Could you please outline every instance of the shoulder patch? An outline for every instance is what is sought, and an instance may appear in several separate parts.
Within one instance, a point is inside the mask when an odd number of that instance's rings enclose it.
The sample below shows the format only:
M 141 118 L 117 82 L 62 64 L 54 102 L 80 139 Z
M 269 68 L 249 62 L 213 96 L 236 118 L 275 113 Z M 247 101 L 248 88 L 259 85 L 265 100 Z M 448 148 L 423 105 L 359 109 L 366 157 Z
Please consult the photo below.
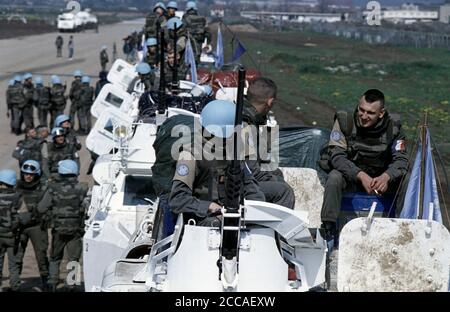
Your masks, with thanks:
M 178 175 L 183 177 L 188 175 L 189 173 L 189 168 L 188 166 L 184 164 L 181 164 L 177 166 L 177 173 Z
M 330 139 L 334 141 L 340 141 L 342 137 L 342 135 L 339 131 L 335 130 L 333 130 L 330 135 Z
M 404 140 L 397 140 L 395 141 L 394 150 L 397 151 L 405 151 L 406 149 L 406 141 Z

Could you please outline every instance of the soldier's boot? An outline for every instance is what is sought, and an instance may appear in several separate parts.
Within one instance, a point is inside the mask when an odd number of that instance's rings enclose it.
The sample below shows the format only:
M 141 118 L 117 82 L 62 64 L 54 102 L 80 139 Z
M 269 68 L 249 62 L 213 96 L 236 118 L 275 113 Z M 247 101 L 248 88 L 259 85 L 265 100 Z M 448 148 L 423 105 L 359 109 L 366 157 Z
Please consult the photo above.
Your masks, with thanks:
M 327 242 L 328 249 L 328 253 L 332 253 L 331 252 L 334 246 L 336 237 L 336 223 L 334 222 L 327 221 L 323 221 L 322 226 L 323 227 L 321 227 L 324 233 L 324 238 Z
M 15 127 L 14 132 L 16 135 L 20 135 L 22 132 L 20 128 L 16 128 Z
M 44 293 L 45 292 L 49 291 L 48 276 L 41 276 L 41 282 L 42 284 L 41 289 Z

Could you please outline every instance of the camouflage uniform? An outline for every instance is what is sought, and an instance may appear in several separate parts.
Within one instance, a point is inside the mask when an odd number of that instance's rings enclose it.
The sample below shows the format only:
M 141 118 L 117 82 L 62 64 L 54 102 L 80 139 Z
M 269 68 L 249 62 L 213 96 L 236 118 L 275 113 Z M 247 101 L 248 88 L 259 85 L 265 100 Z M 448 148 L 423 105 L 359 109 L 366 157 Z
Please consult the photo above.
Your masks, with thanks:
M 24 91 L 25 99 L 26 103 L 23 109 L 23 117 L 26 129 L 27 128 L 33 128 L 34 126 L 33 114 L 34 100 L 34 94 L 35 90 L 34 86 L 32 82 L 27 82 L 25 83 L 24 84 Z
M 100 59 L 102 71 L 106 71 L 106 66 L 109 61 L 109 58 L 106 50 L 102 50 L 100 54 Z
M 74 144 L 69 143 L 67 136 L 65 142 L 62 144 L 55 144 L 55 142 L 50 142 L 45 145 L 46 148 L 43 149 L 43 171 L 46 166 L 50 174 L 54 176 L 58 171 L 58 162 L 62 160 L 70 159 L 76 161 L 79 167 L 79 156 L 77 152 L 76 148 Z
M 19 290 L 20 284 L 20 265 L 17 259 L 18 246 L 15 238 L 17 232 L 19 228 L 19 224 L 18 211 L 22 203 L 20 195 L 12 188 L 10 189 L 0 189 L 0 282 L 2 279 L 2 273 L 5 253 L 7 254 L 8 260 L 10 279 L 10 286 L 13 291 Z
M 42 164 L 42 145 L 44 141 L 38 137 L 33 138 L 29 138 L 22 140 L 17 143 L 17 146 L 12 155 L 12 157 L 18 159 L 19 163 L 20 168 L 26 160 L 35 160 Z
M 21 264 L 23 263 L 24 251 L 25 251 L 29 240 L 31 240 L 36 258 L 43 285 L 45 288 L 48 277 L 48 266 L 49 266 L 47 254 L 48 246 L 48 234 L 45 222 L 46 213 L 49 208 L 39 204 L 47 193 L 47 185 L 39 179 L 30 183 L 21 180 L 18 184 L 18 190 L 22 195 L 24 204 L 19 212 L 19 217 L 21 228 L 21 249 L 22 253 L 18 253 L 18 257 L 17 261 Z
M 38 114 L 39 124 L 42 125 L 48 126 L 48 116 L 50 108 L 50 88 L 40 85 L 36 85 L 34 92 L 34 96 L 33 97 L 34 103 L 38 111 Z
M 80 121 L 80 133 L 88 134 L 91 129 L 90 109 L 93 103 L 94 92 L 94 88 L 87 83 L 83 83 L 80 90 L 80 100 L 79 105 L 78 114 Z
M 56 84 L 51 87 L 50 92 L 50 101 L 51 105 L 50 112 L 51 113 L 50 128 L 53 128 L 54 124 L 54 121 L 56 117 L 64 113 L 64 111 L 66 104 L 66 98 L 64 94 L 66 89 L 66 87 L 60 84 Z
M 14 85 L 9 87 L 7 91 L 7 102 L 8 106 L 11 110 L 11 127 L 17 136 L 21 133 L 21 126 L 23 118 L 22 113 L 23 108 L 26 106 L 26 102 L 24 90 L 22 83 L 16 81 Z
M 211 34 L 208 26 L 207 25 L 206 18 L 202 16 L 198 15 L 197 11 L 193 10 L 188 10 L 183 16 L 182 20 L 189 37 L 190 38 L 193 51 L 196 57 L 196 61 L 199 62 L 200 58 L 202 45 L 206 38 L 209 44 L 211 44 Z
M 50 219 L 50 227 L 52 230 L 52 242 L 50 256 L 49 275 L 49 283 L 54 289 L 59 281 L 59 266 L 64 254 L 64 249 L 66 249 L 68 257 L 68 261 L 79 261 L 82 250 L 82 237 L 84 233 L 85 206 L 82 202 L 86 196 L 88 189 L 87 185 L 78 182 L 77 178 L 72 176 L 62 176 L 60 174 L 50 186 L 51 202 L 51 209 L 49 213 Z
M 71 88 L 69 93 L 69 97 L 71 101 L 71 105 L 69 115 L 70 119 L 72 122 L 72 128 L 74 127 L 75 119 L 75 113 L 79 110 L 80 104 L 80 92 L 81 86 L 82 84 L 80 79 L 75 79 L 72 83 Z M 79 113 L 78 114 L 79 127 L 81 124 L 81 119 Z

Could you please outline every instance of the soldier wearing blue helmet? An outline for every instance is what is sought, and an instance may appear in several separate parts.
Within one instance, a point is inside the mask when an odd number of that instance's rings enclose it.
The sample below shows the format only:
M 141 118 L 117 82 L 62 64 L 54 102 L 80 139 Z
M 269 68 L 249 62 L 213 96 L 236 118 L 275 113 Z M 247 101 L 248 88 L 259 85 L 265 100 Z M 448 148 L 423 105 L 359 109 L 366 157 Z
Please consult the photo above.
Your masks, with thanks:
M 35 105 L 38 111 L 39 124 L 42 125 L 48 126 L 48 116 L 50 109 L 50 88 L 44 85 L 42 77 L 39 76 L 35 78 L 35 88 L 33 97 Z
M 108 62 L 109 62 L 109 58 L 107 50 L 107 46 L 105 45 L 101 47 L 100 57 L 101 69 L 102 71 L 106 71 L 106 67 Z
M 54 74 L 51 78 L 52 86 L 50 90 L 50 111 L 51 115 L 50 124 L 51 129 L 53 127 L 55 118 L 63 113 L 66 106 L 66 95 L 65 97 L 66 86 L 62 84 L 60 77 Z
M 178 9 L 178 6 L 176 1 L 169 1 L 169 3 L 167 5 L 167 9 L 168 17 L 169 19 L 173 17 L 175 17 L 175 13 Z
M 79 133 L 82 135 L 86 135 L 90 132 L 91 128 L 90 110 L 93 103 L 94 95 L 94 88 L 90 84 L 91 80 L 89 76 L 83 76 L 82 80 L 82 84 L 80 92 L 80 107 L 78 112 L 79 120 Z
M 155 189 L 159 196 L 161 205 L 166 216 L 183 213 L 187 219 L 195 219 L 198 225 L 205 226 L 215 226 L 220 225 L 219 215 L 225 198 L 224 187 L 224 176 L 228 162 L 225 157 L 215 157 L 219 156 L 225 156 L 225 145 L 231 143 L 234 130 L 236 105 L 230 101 L 214 100 L 206 105 L 201 114 L 200 123 L 192 117 L 178 115 L 168 119 L 162 124 L 155 141 L 154 146 L 157 157 L 152 169 Z M 201 138 L 201 150 L 194 152 L 193 145 L 189 151 L 182 151 L 175 160 L 172 151 L 173 139 L 165 133 L 170 133 L 175 125 L 181 125 L 189 127 L 194 137 L 198 134 Z M 246 199 L 265 200 L 264 195 L 259 189 L 251 173 L 245 166 L 241 167 L 245 171 L 244 195 Z M 215 152 L 210 148 L 202 148 L 206 145 L 215 146 Z M 191 144 L 195 143 L 195 139 L 191 137 Z M 195 132 L 203 129 L 202 133 Z M 215 191 L 205 192 L 206 189 Z M 164 234 L 170 234 L 170 230 Z M 195 149 L 199 148 L 197 143 Z
M 144 62 L 148 63 L 154 69 L 159 62 L 159 58 L 158 43 L 156 38 L 152 37 L 151 37 L 146 40 L 147 52 L 147 53 L 144 59 Z
M 73 129 L 72 122 L 72 121 L 68 115 L 62 114 L 58 116 L 57 116 L 54 123 L 56 127 L 60 127 L 64 129 L 65 131 L 65 136 L 69 144 L 73 145 L 77 149 L 75 150 L 80 150 L 82 146 L 80 141 L 75 133 Z
M 87 184 L 78 182 L 79 166 L 74 160 L 63 160 L 58 162 L 57 170 L 58 174 L 49 186 L 49 195 L 43 205 L 51 207 L 49 211 L 50 221 L 50 225 L 52 236 L 52 241 L 50 253 L 49 274 L 48 284 L 51 291 L 55 291 L 59 281 L 59 267 L 64 255 L 64 251 L 66 251 L 69 262 L 74 261 L 79 262 L 82 250 L 82 239 L 84 232 L 84 224 L 86 209 L 86 202 L 85 200 L 88 189 Z M 69 289 L 74 286 L 66 285 Z
M 25 251 L 29 240 L 31 240 L 39 270 L 41 278 L 42 286 L 43 291 L 47 290 L 47 282 L 49 273 L 47 252 L 48 248 L 47 213 L 50 205 L 44 205 L 45 197 L 48 196 L 48 189 L 47 184 L 43 179 L 40 164 L 35 160 L 26 160 L 21 167 L 21 178 L 18 184 L 17 189 L 21 194 L 26 207 L 19 212 L 19 218 L 21 231 L 21 253 L 18 253 L 18 257 L 17 261 L 22 264 Z
M 21 194 L 16 191 L 16 185 L 17 179 L 15 170 L 0 170 L 0 281 L 2 280 L 2 276 L 4 259 L 6 253 L 8 257 L 8 261 L 10 280 L 10 289 L 13 291 L 19 291 L 21 282 L 20 277 L 21 268 L 19 262 L 16 261 L 18 252 L 20 247 L 19 237 L 19 219 L 18 212 L 22 204 Z
M 148 38 L 158 38 L 159 34 L 159 29 L 164 25 L 167 20 L 167 14 L 165 5 L 161 2 L 157 2 L 154 6 L 152 11 L 146 17 L 146 21 L 144 29 L 145 37 Z
M 71 121 L 75 121 L 75 115 L 77 112 L 79 108 L 80 104 L 80 97 L 81 81 L 83 74 L 81 70 L 75 70 L 73 74 L 74 79 L 71 85 L 71 87 L 69 93 L 69 98 L 71 102 L 71 105 L 69 115 Z M 57 126 L 59 125 L 54 125 Z
M 19 74 L 14 77 L 14 85 L 7 87 L 6 97 L 7 107 L 8 105 L 7 117 L 12 119 L 10 121 L 11 131 L 17 135 L 20 135 L 22 132 L 22 114 L 23 110 L 26 105 L 26 100 L 24 88 L 22 84 L 22 78 Z
M 23 77 L 24 81 L 23 83 L 25 98 L 26 105 L 24 106 L 22 111 L 24 123 L 26 128 L 29 128 L 34 127 L 33 115 L 34 99 L 33 97 L 34 93 L 34 85 L 32 79 L 33 77 L 31 73 L 26 73 Z

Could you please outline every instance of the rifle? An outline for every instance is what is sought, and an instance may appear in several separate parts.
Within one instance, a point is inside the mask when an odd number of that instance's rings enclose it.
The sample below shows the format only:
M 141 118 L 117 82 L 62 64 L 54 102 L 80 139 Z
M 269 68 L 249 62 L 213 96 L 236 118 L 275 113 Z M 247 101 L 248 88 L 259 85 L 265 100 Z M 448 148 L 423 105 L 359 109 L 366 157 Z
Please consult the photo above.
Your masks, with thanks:
M 221 235 L 222 240 L 221 243 L 219 263 L 221 277 L 224 287 L 234 288 L 237 282 L 237 277 L 239 253 L 240 237 L 242 214 L 240 207 L 243 203 L 243 196 L 242 192 L 243 184 L 243 172 L 241 169 L 241 161 L 238 160 L 237 141 L 240 137 L 240 131 L 234 131 L 234 156 L 230 164 L 227 168 L 225 184 L 225 190 L 226 194 L 224 212 L 222 220 Z M 242 66 L 239 70 L 239 76 L 237 100 L 235 119 L 235 130 L 242 124 L 242 116 L 244 97 L 245 75 L 246 71 Z M 224 272 L 225 267 L 229 268 Z M 224 265 L 226 261 L 228 265 Z
M 18 252 L 18 251 L 20 244 L 20 240 L 22 231 L 22 227 L 19 225 L 17 229 L 13 232 L 14 234 L 14 240 L 13 253 L 15 256 Z
M 166 110 L 165 91 L 166 87 L 165 74 L 165 51 L 164 47 L 165 43 L 164 36 L 164 30 L 160 30 L 160 41 L 161 39 L 160 46 L 160 76 L 159 93 L 158 110 L 159 114 L 163 114 Z

